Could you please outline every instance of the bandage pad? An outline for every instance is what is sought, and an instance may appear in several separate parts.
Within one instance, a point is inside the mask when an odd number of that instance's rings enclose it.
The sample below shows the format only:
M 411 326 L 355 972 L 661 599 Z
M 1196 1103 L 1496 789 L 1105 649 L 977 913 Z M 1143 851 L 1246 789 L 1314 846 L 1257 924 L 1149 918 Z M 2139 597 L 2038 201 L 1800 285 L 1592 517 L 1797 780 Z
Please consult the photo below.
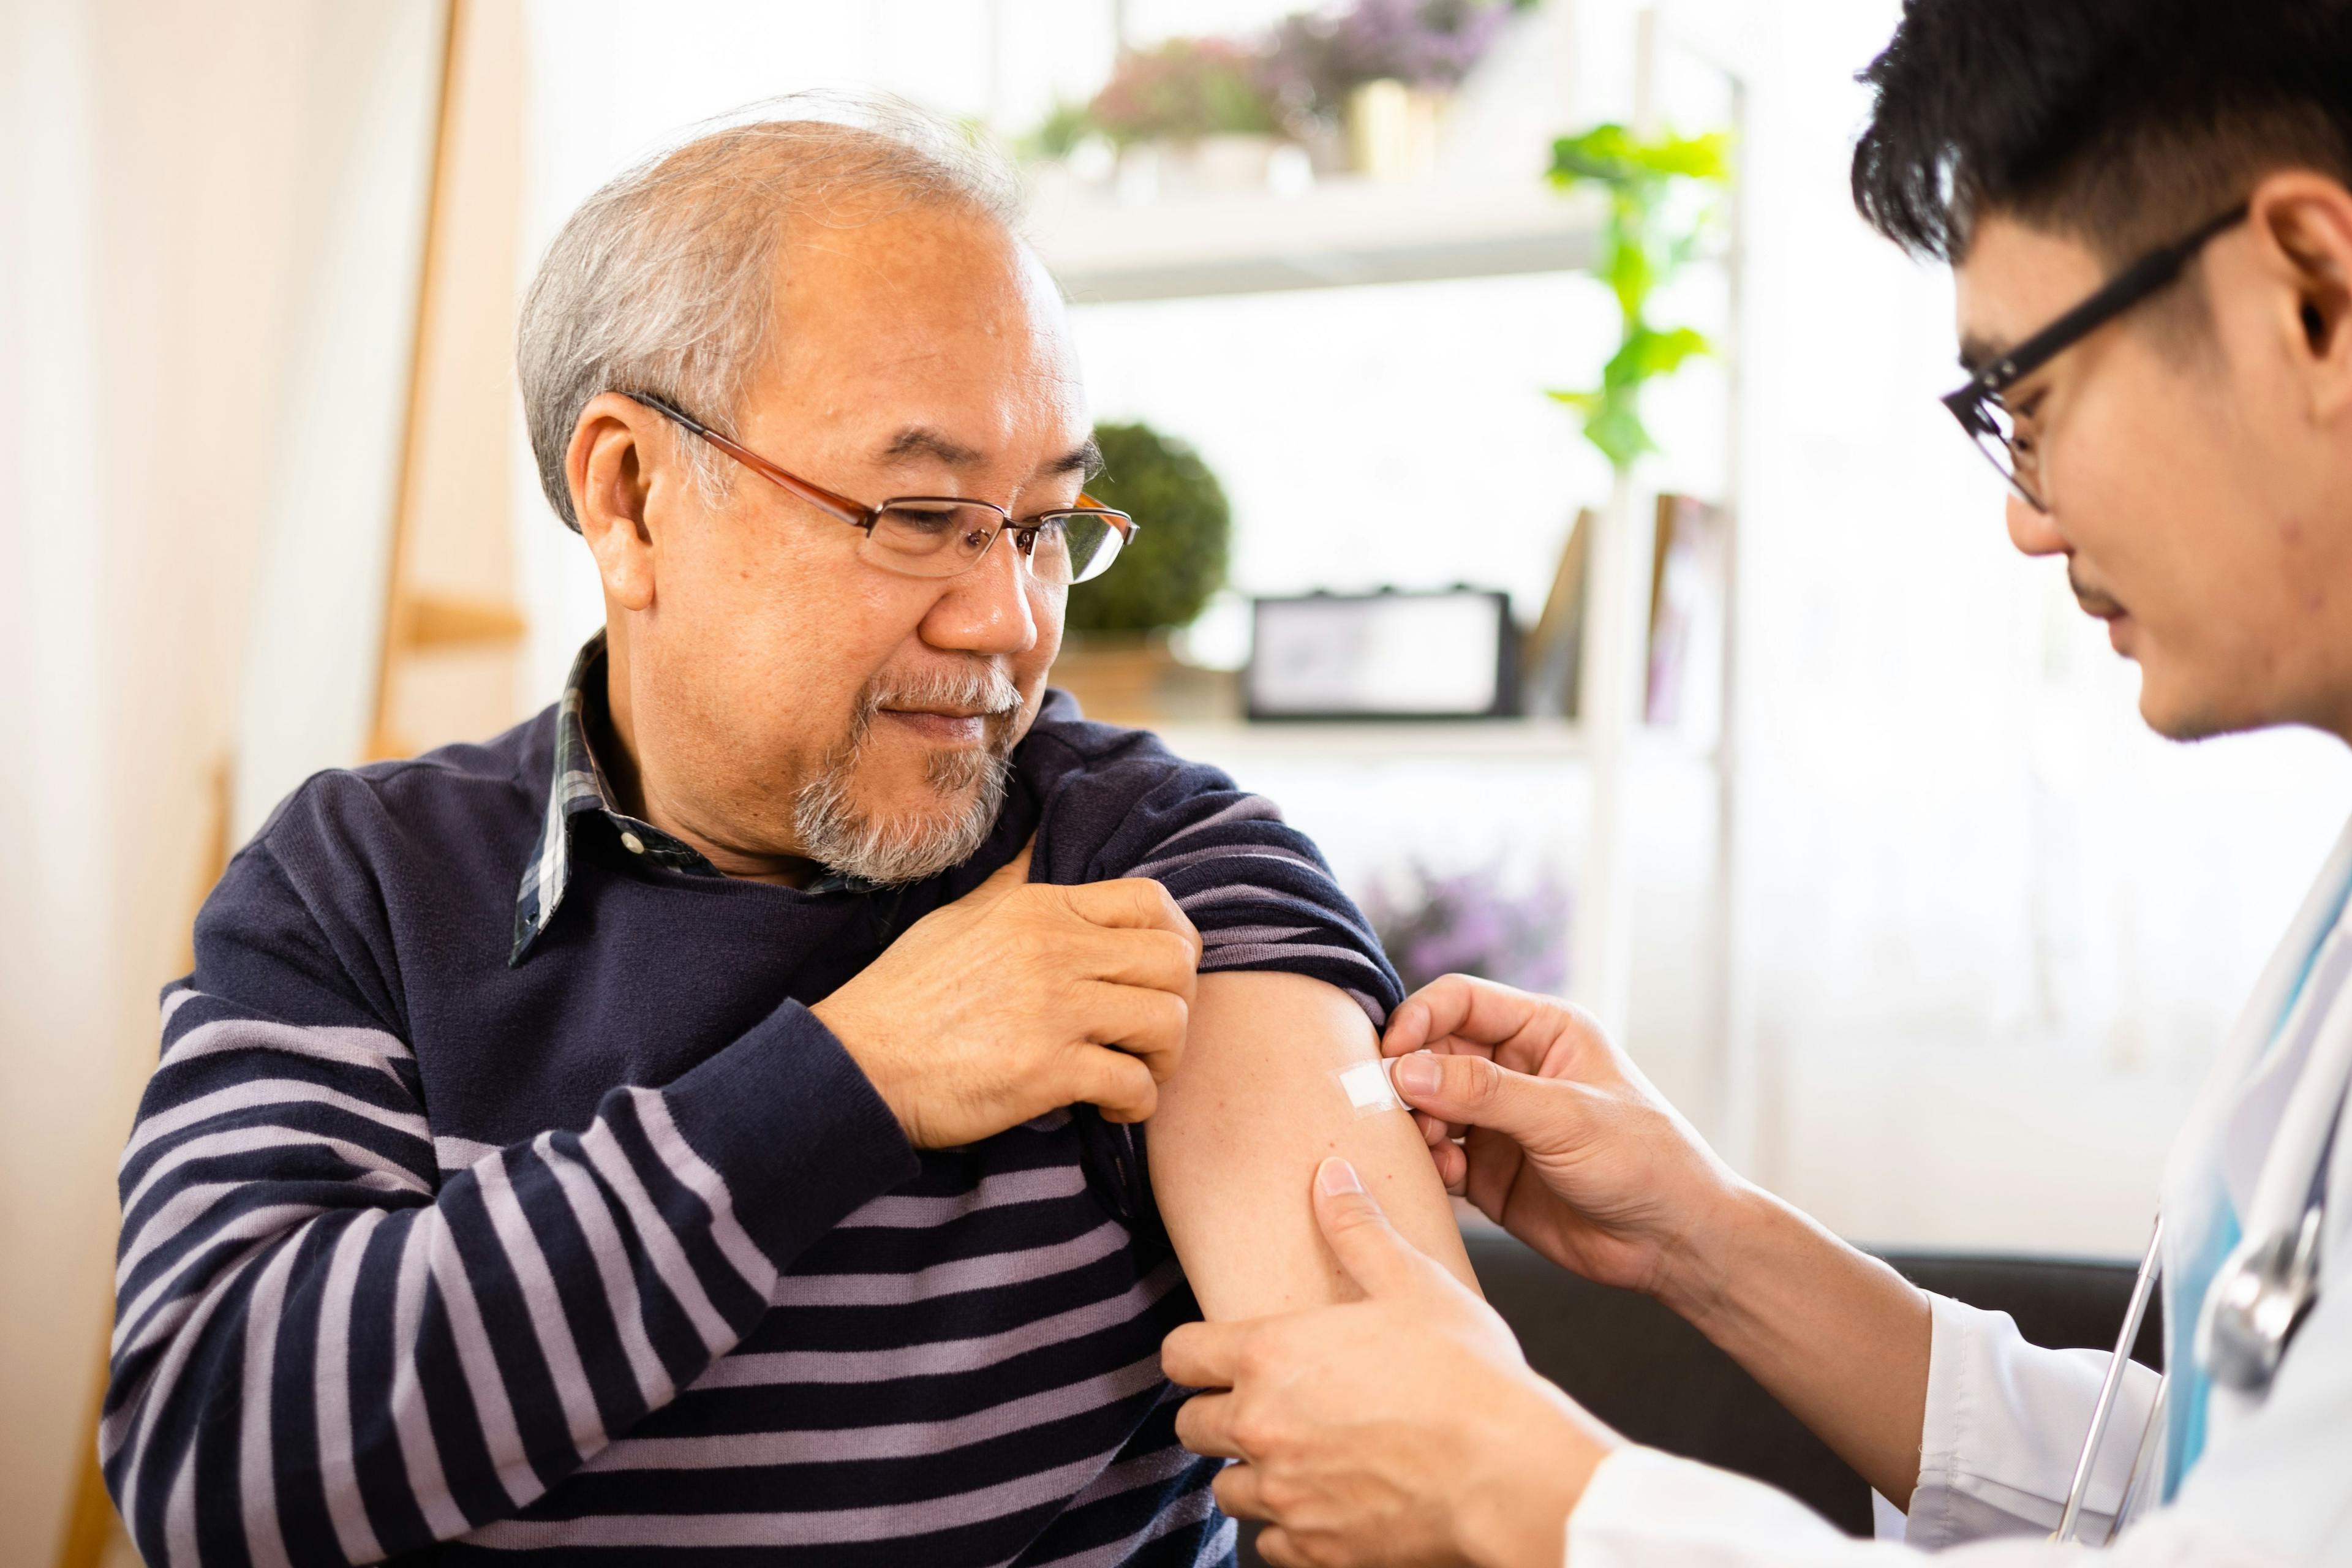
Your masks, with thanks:
M 1328 1076 L 1340 1088 L 1358 1118 L 1408 1109 L 1395 1092 L 1389 1076 L 1389 1063 L 1377 1058 L 1334 1070 Z

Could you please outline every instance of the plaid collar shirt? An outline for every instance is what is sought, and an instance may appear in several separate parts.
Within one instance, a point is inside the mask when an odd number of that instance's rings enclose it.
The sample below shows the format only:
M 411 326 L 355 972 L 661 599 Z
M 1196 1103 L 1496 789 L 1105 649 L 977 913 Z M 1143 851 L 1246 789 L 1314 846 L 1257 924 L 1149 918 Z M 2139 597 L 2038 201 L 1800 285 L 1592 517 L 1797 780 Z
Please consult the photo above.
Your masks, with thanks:
M 572 664 L 559 701 L 550 791 L 545 818 L 519 887 L 510 966 L 520 963 L 558 911 L 570 879 L 574 851 L 574 824 L 585 815 L 601 816 L 614 830 L 623 848 L 668 868 L 696 875 L 723 876 L 702 853 L 673 836 L 617 808 L 604 771 L 590 743 L 590 704 L 601 714 L 605 700 L 606 643 L 601 630 L 585 644 Z M 810 892 L 870 891 L 870 883 L 829 871 L 807 889 Z

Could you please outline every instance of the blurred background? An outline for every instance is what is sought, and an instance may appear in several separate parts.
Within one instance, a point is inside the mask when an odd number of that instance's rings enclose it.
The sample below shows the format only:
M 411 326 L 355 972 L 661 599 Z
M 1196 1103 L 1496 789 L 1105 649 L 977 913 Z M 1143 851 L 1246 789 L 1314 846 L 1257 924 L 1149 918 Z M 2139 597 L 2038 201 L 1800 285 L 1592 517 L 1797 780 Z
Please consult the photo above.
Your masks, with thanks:
M 2058 570 L 2009 552 L 1998 482 L 1934 402 L 1955 380 L 1949 281 L 1870 237 L 1847 205 L 1845 155 L 1866 104 L 1851 79 L 1893 29 L 1891 0 L 249 0 L 203 7 L 0 0 L 0 470 L 16 485 L 0 579 L 0 1563 L 88 1562 L 106 1514 L 86 1487 L 116 1211 L 110 1173 L 152 1054 L 156 989 L 185 966 L 190 916 L 223 858 L 307 773 L 494 732 L 549 702 L 601 609 L 585 552 L 541 499 L 522 441 L 509 362 L 514 304 L 545 242 L 595 185 L 718 116 L 810 88 L 887 90 L 957 118 L 1024 168 L 1035 244 L 1066 284 L 1117 494 L 1154 524 L 1152 565 L 1075 591 L 1061 680 L 1097 715 L 1146 724 L 1275 799 L 1319 842 L 1412 978 L 1463 967 L 1577 995 L 1739 1167 L 1861 1241 L 2110 1255 L 2137 1248 L 2169 1136 L 2215 1042 L 2352 802 L 2352 761 L 2301 733 L 2173 748 L 2138 726 L 2135 674 L 2076 612 Z

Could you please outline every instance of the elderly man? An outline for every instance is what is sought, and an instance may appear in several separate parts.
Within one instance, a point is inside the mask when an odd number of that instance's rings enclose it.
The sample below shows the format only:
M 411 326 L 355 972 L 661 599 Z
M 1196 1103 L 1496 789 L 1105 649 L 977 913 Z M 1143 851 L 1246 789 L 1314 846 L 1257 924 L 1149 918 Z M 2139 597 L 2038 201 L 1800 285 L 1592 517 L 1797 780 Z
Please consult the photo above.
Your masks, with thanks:
M 1234 1552 L 1202 1460 L 1178 1447 L 1157 1343 L 1179 1321 L 1328 1302 L 1346 1289 L 1303 1196 L 1318 1157 L 1344 1151 L 1418 1242 L 1467 1274 L 1441 1189 L 1405 1115 L 1359 1118 L 1329 1074 L 1367 1060 L 1398 983 L 1313 847 L 1265 803 L 1044 690 L 1070 584 L 1107 566 L 1132 525 L 1081 493 L 1094 454 L 1059 300 L 990 174 L 922 128 L 775 121 L 715 133 L 600 191 L 554 243 L 523 310 L 520 378 L 549 499 L 594 554 L 607 614 L 554 708 L 489 743 L 310 779 L 237 857 L 197 922 L 195 972 L 164 994 L 163 1057 L 123 1160 L 118 1331 L 101 1447 L 113 1492 L 150 1562 L 315 1563 L 495 1552 L 899 1563 L 1214 1563 Z

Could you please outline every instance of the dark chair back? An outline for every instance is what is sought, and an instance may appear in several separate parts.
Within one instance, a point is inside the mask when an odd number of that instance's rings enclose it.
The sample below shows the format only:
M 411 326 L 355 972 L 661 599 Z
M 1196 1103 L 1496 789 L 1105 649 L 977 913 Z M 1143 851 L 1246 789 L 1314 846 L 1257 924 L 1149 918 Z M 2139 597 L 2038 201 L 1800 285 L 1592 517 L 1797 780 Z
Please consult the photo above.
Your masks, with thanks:
M 1482 1230 L 1465 1237 L 1486 1297 L 1516 1331 L 1532 1366 L 1632 1440 L 1759 1479 L 1794 1496 L 1849 1533 L 1867 1536 L 1873 1526 L 1867 1485 L 1746 1373 L 1681 1319 L 1643 1297 L 1591 1284 L 1560 1269 L 1505 1234 Z M 1881 1256 L 1926 1289 L 2013 1316 L 2028 1341 L 2055 1348 L 2109 1348 L 2121 1326 L 2135 1272 L 2127 1263 L 1888 1251 Z M 2160 1367 L 2161 1326 L 2152 1310 L 2136 1349 L 2136 1359 Z M 1255 1565 L 1244 1526 L 1242 1563 Z

